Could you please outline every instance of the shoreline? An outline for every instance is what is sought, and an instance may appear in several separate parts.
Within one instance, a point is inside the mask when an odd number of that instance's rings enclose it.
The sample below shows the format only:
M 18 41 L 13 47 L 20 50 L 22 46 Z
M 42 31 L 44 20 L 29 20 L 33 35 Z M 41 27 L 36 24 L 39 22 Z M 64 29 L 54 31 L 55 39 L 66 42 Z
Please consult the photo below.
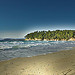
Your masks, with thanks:
M 29 58 L 41 56 L 45 55 L 52 54 L 64 51 L 68 51 L 66 50 L 63 50 L 54 52 L 45 53 L 41 54 L 32 56 L 22 57 L 16 57 L 8 59 L 2 60 L 0 60 L 0 62 L 7 61 L 18 58 Z M 73 48 L 68 50 L 75 50 L 75 47 L 71 47 Z
M 47 40 L 49 39 L 43 39 L 43 40 L 35 38 L 36 39 L 32 39 L 28 38 L 30 39 L 25 39 L 25 41 L 75 41 L 75 38 L 71 38 L 67 40 L 65 39 L 57 40 L 59 39 L 53 39 Z
M 35 56 L 31 57 L 22 57 L 14 58 L 9 60 L 3 61 L 0 62 L 0 74 L 3 75 L 54 75 L 52 74 L 57 75 L 68 75 L 66 74 L 71 75 L 75 75 L 75 49 L 71 50 L 64 50 L 57 52 L 51 53 L 44 55 Z

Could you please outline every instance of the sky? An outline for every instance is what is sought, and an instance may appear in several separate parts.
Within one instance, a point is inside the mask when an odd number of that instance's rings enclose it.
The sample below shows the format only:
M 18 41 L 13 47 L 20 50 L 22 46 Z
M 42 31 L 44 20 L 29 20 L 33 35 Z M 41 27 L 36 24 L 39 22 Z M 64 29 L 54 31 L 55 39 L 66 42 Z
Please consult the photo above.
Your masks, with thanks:
M 39 30 L 37 31 L 46 30 L 75 30 L 75 0 L 0 0 L 0 38 L 22 38 L 28 33 L 33 32 Z

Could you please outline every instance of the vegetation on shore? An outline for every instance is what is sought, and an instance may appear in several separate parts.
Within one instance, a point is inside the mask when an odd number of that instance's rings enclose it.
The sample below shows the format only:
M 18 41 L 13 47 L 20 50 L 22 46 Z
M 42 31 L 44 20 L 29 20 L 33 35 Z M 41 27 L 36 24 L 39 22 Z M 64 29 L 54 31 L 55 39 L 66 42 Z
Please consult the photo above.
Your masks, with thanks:
M 53 31 L 47 30 L 49 31 L 36 31 L 32 33 L 27 34 L 25 37 L 25 39 L 32 40 L 57 40 L 55 41 L 60 40 L 68 40 L 72 38 L 74 39 L 75 37 L 75 30 L 59 30 Z

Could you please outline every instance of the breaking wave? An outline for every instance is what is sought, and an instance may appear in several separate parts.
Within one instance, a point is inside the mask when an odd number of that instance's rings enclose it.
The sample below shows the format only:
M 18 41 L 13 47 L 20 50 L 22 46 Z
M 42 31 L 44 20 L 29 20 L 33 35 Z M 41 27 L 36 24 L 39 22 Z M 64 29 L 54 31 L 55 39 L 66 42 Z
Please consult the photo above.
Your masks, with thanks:
M 0 60 L 6 60 L 11 58 L 20 57 L 29 57 L 38 55 L 43 54 L 51 53 L 52 52 L 56 52 L 62 50 L 68 50 L 73 48 L 71 47 L 75 47 L 75 41 L 32 41 L 18 40 L 12 40 L 8 39 L 10 40 L 5 40 L 1 39 L 0 42 Z

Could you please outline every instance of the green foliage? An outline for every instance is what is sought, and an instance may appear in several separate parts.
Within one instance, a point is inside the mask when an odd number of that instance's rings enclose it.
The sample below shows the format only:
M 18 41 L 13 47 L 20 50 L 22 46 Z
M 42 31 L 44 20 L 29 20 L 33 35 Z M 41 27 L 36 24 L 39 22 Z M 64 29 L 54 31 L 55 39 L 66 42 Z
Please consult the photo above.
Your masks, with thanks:
M 71 38 L 75 38 L 75 30 L 60 30 L 52 31 L 48 30 L 50 31 L 38 31 L 40 32 L 37 31 L 26 35 L 25 38 L 27 39 L 31 38 L 29 39 L 35 39 L 35 38 L 43 40 L 45 39 L 49 40 L 53 39 L 62 40 L 62 39 L 67 40 Z

